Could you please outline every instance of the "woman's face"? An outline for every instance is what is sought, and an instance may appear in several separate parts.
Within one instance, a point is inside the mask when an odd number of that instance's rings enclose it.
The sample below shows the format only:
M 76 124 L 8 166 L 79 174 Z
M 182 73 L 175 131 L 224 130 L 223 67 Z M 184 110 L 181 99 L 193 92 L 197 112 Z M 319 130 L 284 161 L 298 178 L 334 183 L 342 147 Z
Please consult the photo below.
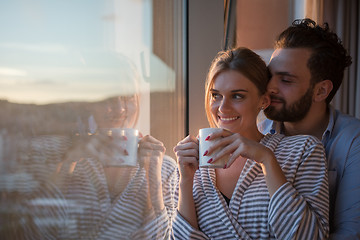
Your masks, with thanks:
M 133 127 L 136 123 L 138 112 L 138 99 L 136 95 L 128 95 L 124 96 L 121 96 L 110 98 L 101 102 L 96 104 L 96 107 L 93 113 L 95 120 L 99 128 L 116 128 L 120 127 L 125 128 L 129 128 Z
M 256 124 L 256 119 L 259 112 L 264 103 L 264 96 L 260 96 L 257 87 L 247 78 L 238 71 L 229 70 L 219 74 L 214 80 L 213 86 L 210 90 L 210 109 L 212 117 L 217 127 L 227 129 L 232 132 L 240 133 L 244 136 L 250 134 L 251 130 L 257 129 Z

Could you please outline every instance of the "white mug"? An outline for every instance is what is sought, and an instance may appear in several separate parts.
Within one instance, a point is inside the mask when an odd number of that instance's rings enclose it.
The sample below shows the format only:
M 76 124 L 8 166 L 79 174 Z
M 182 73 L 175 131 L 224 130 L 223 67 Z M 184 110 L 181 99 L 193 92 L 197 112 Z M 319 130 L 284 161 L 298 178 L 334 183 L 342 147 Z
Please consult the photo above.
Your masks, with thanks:
M 107 166 L 124 167 L 133 167 L 137 166 L 137 157 L 139 137 L 139 131 L 135 129 L 129 128 L 110 128 L 105 130 L 105 132 L 107 135 L 112 137 L 113 141 L 115 147 L 119 147 L 119 149 L 123 149 L 127 151 L 126 155 L 122 150 L 120 154 L 119 151 L 115 151 L 111 154 L 110 159 L 107 159 L 106 164 Z
M 212 163 L 208 163 L 208 162 L 215 154 L 221 150 L 222 149 L 217 149 L 210 155 L 208 154 L 204 156 L 204 154 L 209 148 L 211 146 L 218 141 L 220 140 L 216 139 L 214 140 L 208 139 L 210 140 L 204 140 L 212 133 L 217 132 L 223 130 L 219 128 L 204 128 L 199 130 L 199 167 L 216 168 L 223 168 L 227 162 L 229 158 L 229 156 L 225 156 Z

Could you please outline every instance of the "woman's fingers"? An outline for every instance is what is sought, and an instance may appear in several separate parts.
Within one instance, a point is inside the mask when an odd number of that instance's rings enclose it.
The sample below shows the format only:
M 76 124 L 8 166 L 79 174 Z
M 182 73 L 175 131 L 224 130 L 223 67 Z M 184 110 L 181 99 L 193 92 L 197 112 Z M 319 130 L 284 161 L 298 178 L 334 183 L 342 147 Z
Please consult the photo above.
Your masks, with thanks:
M 224 129 L 220 129 L 219 131 L 216 131 L 212 133 L 206 138 L 208 142 L 209 141 L 214 140 L 220 138 L 220 137 L 223 138 L 227 137 L 232 135 L 233 133 L 228 130 Z
M 241 155 L 241 151 L 240 149 L 236 149 L 231 155 L 230 153 L 230 156 L 226 164 L 225 168 L 227 168 L 231 166 L 235 160 L 239 158 Z
M 233 142 L 231 144 L 227 145 L 219 150 L 219 151 L 215 153 L 211 152 L 207 154 L 209 155 L 214 154 L 211 156 L 212 160 L 211 163 L 214 163 L 220 159 L 227 156 L 229 159 L 227 163 L 227 166 L 230 166 L 233 161 L 232 159 L 236 160 L 235 159 L 240 156 L 240 152 L 237 144 Z
M 174 151 L 176 155 L 181 174 L 181 176 L 185 177 L 186 178 L 192 178 L 196 169 L 198 169 L 199 165 L 198 161 L 199 155 L 199 148 L 198 141 L 199 140 L 194 137 L 189 135 L 181 141 L 174 147 Z
M 186 149 L 179 151 L 177 151 L 176 154 L 177 158 L 184 157 L 193 157 L 198 160 L 199 156 L 198 150 L 197 150 L 193 148 L 188 148 L 190 149 Z
M 175 154 L 181 156 L 183 156 L 189 154 L 193 155 L 193 156 L 198 158 L 199 152 L 198 144 L 197 144 L 193 142 L 187 142 L 189 143 L 180 144 L 182 145 L 177 145 L 174 149 Z
M 140 159 L 140 164 L 142 165 L 146 162 L 152 161 L 156 161 L 158 163 L 162 162 L 163 155 L 165 154 L 166 149 L 162 142 L 153 137 L 149 135 L 144 136 L 139 142 L 139 147 L 138 152 Z
M 142 150 L 149 150 L 165 152 L 166 150 L 165 145 L 164 147 L 163 143 L 151 136 L 148 135 L 144 137 L 139 141 L 139 149 Z
M 232 144 L 237 140 L 234 134 L 226 137 L 220 138 L 219 137 L 215 138 L 212 140 L 211 139 L 207 141 L 212 141 L 212 143 L 210 147 L 206 150 L 208 151 L 207 154 L 210 155 L 215 151 L 218 149 L 222 149 L 219 151 L 223 152 L 225 148 L 227 152 L 231 153 L 231 151 L 229 152 L 229 150 L 228 146 L 231 145 L 236 147 L 236 145 Z
M 187 137 L 180 141 L 177 145 L 177 146 L 180 145 L 187 143 L 192 143 L 190 142 L 198 144 L 198 139 L 191 135 L 188 135 Z
M 213 163 L 224 157 L 228 156 L 229 158 L 228 163 L 227 161 L 226 167 L 229 167 L 237 158 L 241 156 L 245 157 L 248 155 L 246 146 L 246 139 L 239 134 L 236 133 L 234 134 L 226 130 L 220 132 L 215 135 L 211 135 L 210 139 L 212 139 L 213 143 L 207 150 L 207 156 L 212 155 L 212 163 Z
M 155 138 L 149 135 L 145 135 L 147 136 L 141 138 L 140 142 L 147 142 L 160 145 L 163 145 L 163 143 Z
M 177 154 L 179 153 L 183 155 L 185 153 L 181 153 L 182 151 L 186 150 L 193 149 L 197 152 L 194 153 L 197 153 L 197 158 L 198 156 L 198 151 L 199 147 L 198 143 L 198 139 L 195 138 L 189 135 L 181 141 L 175 146 L 173 150 L 174 150 L 175 154 Z

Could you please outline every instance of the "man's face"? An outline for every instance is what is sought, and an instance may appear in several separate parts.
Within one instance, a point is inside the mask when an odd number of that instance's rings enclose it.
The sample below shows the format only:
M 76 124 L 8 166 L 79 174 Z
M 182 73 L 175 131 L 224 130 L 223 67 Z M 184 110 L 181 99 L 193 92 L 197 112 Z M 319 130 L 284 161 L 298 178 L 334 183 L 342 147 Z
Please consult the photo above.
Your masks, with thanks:
M 271 103 L 269 107 L 264 110 L 265 115 L 270 119 L 277 121 L 288 122 L 296 122 L 302 120 L 308 112 L 312 104 L 313 91 L 313 87 L 311 84 L 311 74 L 307 64 L 309 58 L 311 54 L 310 50 L 303 48 L 295 48 L 291 49 L 276 49 L 272 55 L 269 65 L 269 69 L 271 74 L 271 78 L 268 85 L 267 90 L 271 98 Z

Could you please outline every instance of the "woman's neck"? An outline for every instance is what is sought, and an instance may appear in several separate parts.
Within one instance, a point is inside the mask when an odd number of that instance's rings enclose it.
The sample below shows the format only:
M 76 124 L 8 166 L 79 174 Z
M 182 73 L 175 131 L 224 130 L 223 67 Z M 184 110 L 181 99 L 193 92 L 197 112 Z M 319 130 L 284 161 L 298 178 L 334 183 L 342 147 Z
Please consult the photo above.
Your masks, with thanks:
M 128 168 L 114 167 L 104 167 L 104 172 L 106 177 L 108 188 L 110 195 L 110 196 L 115 197 L 122 193 L 125 188 L 129 182 L 131 178 L 131 174 L 132 172 L 131 170 L 130 172 Z
M 262 141 L 261 140 L 264 136 L 257 128 L 251 131 L 247 130 L 241 133 L 239 133 L 239 134 L 248 139 L 258 142 Z

